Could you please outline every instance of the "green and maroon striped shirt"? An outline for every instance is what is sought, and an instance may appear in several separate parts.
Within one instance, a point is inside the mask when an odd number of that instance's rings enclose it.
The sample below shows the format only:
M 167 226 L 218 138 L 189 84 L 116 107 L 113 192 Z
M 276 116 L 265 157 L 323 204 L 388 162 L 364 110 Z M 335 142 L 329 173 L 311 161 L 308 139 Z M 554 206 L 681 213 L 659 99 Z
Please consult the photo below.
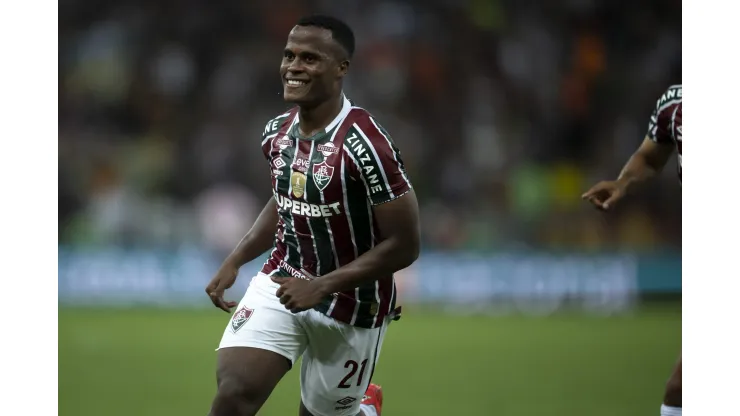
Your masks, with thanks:
M 323 131 L 309 138 L 301 138 L 298 129 L 298 109 L 294 108 L 269 122 L 263 134 L 262 149 L 270 165 L 273 192 L 279 215 L 274 248 L 262 269 L 265 274 L 305 278 L 307 274 L 319 277 L 348 264 L 379 243 L 378 230 L 373 214 L 373 207 L 393 200 L 409 192 L 411 186 L 398 150 L 390 136 L 365 109 L 353 106 L 345 97 L 342 111 Z M 396 293 L 393 275 L 387 275 L 353 290 L 332 295 L 315 308 L 328 316 L 357 327 L 373 328 L 382 324 L 384 318 L 396 308 Z
M 682 84 L 670 86 L 657 101 L 649 122 L 647 135 L 649 139 L 657 143 L 671 146 L 675 146 L 678 157 L 678 175 L 680 182 L 682 179 Z

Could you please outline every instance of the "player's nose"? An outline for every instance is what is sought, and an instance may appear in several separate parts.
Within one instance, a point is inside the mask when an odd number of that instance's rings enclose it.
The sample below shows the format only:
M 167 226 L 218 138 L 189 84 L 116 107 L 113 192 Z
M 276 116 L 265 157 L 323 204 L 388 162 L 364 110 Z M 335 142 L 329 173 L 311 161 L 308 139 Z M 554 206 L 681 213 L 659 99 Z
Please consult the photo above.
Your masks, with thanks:
M 304 70 L 303 65 L 300 59 L 295 59 L 289 63 L 287 68 L 287 72 L 290 74 L 291 73 L 295 74 L 304 72 Z

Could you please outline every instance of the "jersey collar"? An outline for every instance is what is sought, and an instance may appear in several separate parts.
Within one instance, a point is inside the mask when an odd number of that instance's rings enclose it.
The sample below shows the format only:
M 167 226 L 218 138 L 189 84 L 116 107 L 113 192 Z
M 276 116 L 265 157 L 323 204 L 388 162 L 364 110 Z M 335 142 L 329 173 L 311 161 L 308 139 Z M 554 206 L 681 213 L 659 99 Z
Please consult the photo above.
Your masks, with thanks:
M 304 137 L 300 132 L 299 127 L 298 114 L 296 114 L 296 122 L 291 127 L 288 133 L 289 136 L 295 138 L 302 140 L 314 141 L 323 139 L 339 125 L 340 122 L 348 115 L 352 108 L 352 103 L 344 94 L 342 95 L 343 103 L 342 108 L 338 115 L 330 122 L 324 130 L 318 132 L 310 137 Z

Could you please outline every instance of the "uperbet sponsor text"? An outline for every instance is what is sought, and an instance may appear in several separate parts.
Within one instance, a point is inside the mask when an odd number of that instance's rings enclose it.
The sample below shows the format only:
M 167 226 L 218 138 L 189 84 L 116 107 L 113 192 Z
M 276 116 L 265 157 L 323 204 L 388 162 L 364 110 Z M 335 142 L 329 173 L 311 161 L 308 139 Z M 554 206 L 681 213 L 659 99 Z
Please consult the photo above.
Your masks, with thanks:
M 275 198 L 277 205 L 281 210 L 288 211 L 292 214 L 307 217 L 317 218 L 328 217 L 341 214 L 340 203 L 336 202 L 329 204 L 312 204 L 296 200 L 277 194 Z

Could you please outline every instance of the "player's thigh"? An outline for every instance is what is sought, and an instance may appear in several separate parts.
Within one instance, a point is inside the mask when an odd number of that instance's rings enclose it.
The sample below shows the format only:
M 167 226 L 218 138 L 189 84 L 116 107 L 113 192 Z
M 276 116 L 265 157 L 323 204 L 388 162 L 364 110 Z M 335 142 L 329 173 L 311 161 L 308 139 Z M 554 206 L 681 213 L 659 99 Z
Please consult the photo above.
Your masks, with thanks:
M 667 382 L 664 397 L 664 404 L 676 407 L 681 407 L 682 403 L 682 358 L 679 358 Z
M 298 416 L 314 416 L 305 406 L 301 400 L 301 402 L 299 407 L 299 411 Z
M 307 335 L 297 316 L 286 310 L 275 295 L 275 288 L 266 282 L 267 276 L 261 275 L 254 278 L 227 325 L 223 334 L 218 350 L 218 361 L 217 376 L 220 388 L 225 383 L 230 383 L 232 389 L 234 383 L 241 384 L 243 389 L 256 390 L 268 394 L 302 354 L 307 344 Z
M 218 350 L 217 378 L 218 389 L 217 396 L 225 400 L 233 399 L 247 402 L 256 411 L 262 406 L 283 376 L 290 370 L 291 364 L 285 357 L 269 350 L 249 347 L 230 347 Z
M 682 380 L 682 357 L 680 356 L 675 366 L 671 375 L 669 383 L 677 384 L 680 388 Z
M 313 416 L 335 415 L 340 416 L 358 414 L 360 404 L 368 387 L 379 356 L 387 325 L 372 329 L 357 328 L 334 320 L 312 310 L 306 317 L 306 328 L 309 342 L 303 358 L 301 369 L 301 397 L 303 405 Z

